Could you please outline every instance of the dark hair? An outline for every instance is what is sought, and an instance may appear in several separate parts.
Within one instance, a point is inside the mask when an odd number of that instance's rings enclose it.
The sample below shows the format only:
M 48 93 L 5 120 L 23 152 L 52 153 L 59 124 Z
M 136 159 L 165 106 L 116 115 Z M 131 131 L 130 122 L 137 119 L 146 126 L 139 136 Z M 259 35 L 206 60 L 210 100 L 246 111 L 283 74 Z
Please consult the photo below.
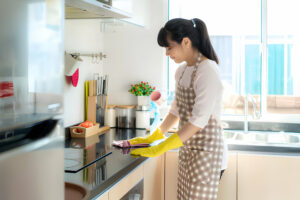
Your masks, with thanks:
M 197 18 L 193 18 L 192 20 L 189 20 L 181 18 L 176 18 L 168 21 L 163 28 L 160 29 L 157 40 L 159 45 L 163 47 L 170 47 L 167 40 L 168 36 L 172 40 L 180 44 L 184 37 L 188 37 L 191 41 L 193 47 L 198 49 L 203 55 L 209 59 L 213 60 L 217 63 L 220 63 L 211 43 L 205 23 L 201 20 Z

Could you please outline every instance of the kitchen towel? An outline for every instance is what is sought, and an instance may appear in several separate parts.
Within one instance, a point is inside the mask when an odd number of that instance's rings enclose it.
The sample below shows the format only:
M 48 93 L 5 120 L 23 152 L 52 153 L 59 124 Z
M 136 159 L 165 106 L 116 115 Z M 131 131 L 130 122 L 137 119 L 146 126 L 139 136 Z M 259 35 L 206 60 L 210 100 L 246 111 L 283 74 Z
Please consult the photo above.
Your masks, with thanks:
M 72 86 L 77 87 L 78 82 L 79 78 L 79 66 L 78 61 L 84 61 L 78 56 L 72 55 L 68 53 L 65 52 L 65 70 L 64 74 L 69 77 L 71 77 Z

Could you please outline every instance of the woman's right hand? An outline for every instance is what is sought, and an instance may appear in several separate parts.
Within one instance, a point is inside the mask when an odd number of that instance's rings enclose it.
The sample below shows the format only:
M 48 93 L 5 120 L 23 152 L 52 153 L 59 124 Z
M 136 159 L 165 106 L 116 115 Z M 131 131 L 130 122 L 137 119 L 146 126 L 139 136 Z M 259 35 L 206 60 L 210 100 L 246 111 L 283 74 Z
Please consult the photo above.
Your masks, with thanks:
M 165 138 L 164 137 L 164 136 L 161 131 L 160 128 L 157 128 L 153 133 L 145 137 L 136 137 L 132 139 L 129 140 L 129 141 L 131 145 L 143 143 L 147 143 L 150 144 L 157 140 Z

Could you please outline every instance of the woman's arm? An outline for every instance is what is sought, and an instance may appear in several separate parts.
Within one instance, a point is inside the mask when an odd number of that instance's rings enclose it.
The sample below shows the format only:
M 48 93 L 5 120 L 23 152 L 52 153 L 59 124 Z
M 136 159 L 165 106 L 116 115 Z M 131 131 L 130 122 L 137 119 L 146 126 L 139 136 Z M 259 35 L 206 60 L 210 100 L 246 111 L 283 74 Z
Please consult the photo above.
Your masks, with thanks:
M 177 133 L 183 143 L 189 139 L 191 137 L 197 132 L 201 129 L 200 127 L 196 126 L 189 122 L 187 122 Z
M 187 122 L 177 133 L 181 140 L 184 142 L 194 135 L 197 132 L 202 128 L 199 127 L 194 125 L 189 122 Z M 168 113 L 168 114 L 160 126 L 160 128 L 163 134 L 164 134 L 168 131 L 179 121 L 179 117 L 176 116 L 170 113 Z
M 175 126 L 175 124 L 179 121 L 179 117 L 176 116 L 170 113 L 168 113 L 168 114 L 165 118 L 161 124 L 159 128 L 160 128 L 163 134 L 167 133 L 171 128 Z

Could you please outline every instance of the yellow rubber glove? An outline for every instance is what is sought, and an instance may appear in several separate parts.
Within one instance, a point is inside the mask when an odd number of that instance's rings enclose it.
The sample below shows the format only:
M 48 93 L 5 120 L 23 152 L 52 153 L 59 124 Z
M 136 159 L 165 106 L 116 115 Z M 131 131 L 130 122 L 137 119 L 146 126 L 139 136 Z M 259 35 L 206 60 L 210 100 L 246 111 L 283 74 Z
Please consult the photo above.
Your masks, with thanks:
M 131 155 L 136 156 L 151 157 L 155 157 L 160 155 L 169 150 L 183 146 L 183 144 L 180 138 L 177 133 L 174 133 L 164 141 L 161 143 L 155 146 L 144 148 L 135 149 L 131 151 Z
M 129 140 L 129 141 L 131 145 L 135 144 L 146 143 L 150 144 L 155 141 L 161 139 L 165 138 L 164 137 L 164 136 L 161 131 L 160 128 L 157 128 L 153 133 L 145 137 L 136 137 L 132 139 Z

